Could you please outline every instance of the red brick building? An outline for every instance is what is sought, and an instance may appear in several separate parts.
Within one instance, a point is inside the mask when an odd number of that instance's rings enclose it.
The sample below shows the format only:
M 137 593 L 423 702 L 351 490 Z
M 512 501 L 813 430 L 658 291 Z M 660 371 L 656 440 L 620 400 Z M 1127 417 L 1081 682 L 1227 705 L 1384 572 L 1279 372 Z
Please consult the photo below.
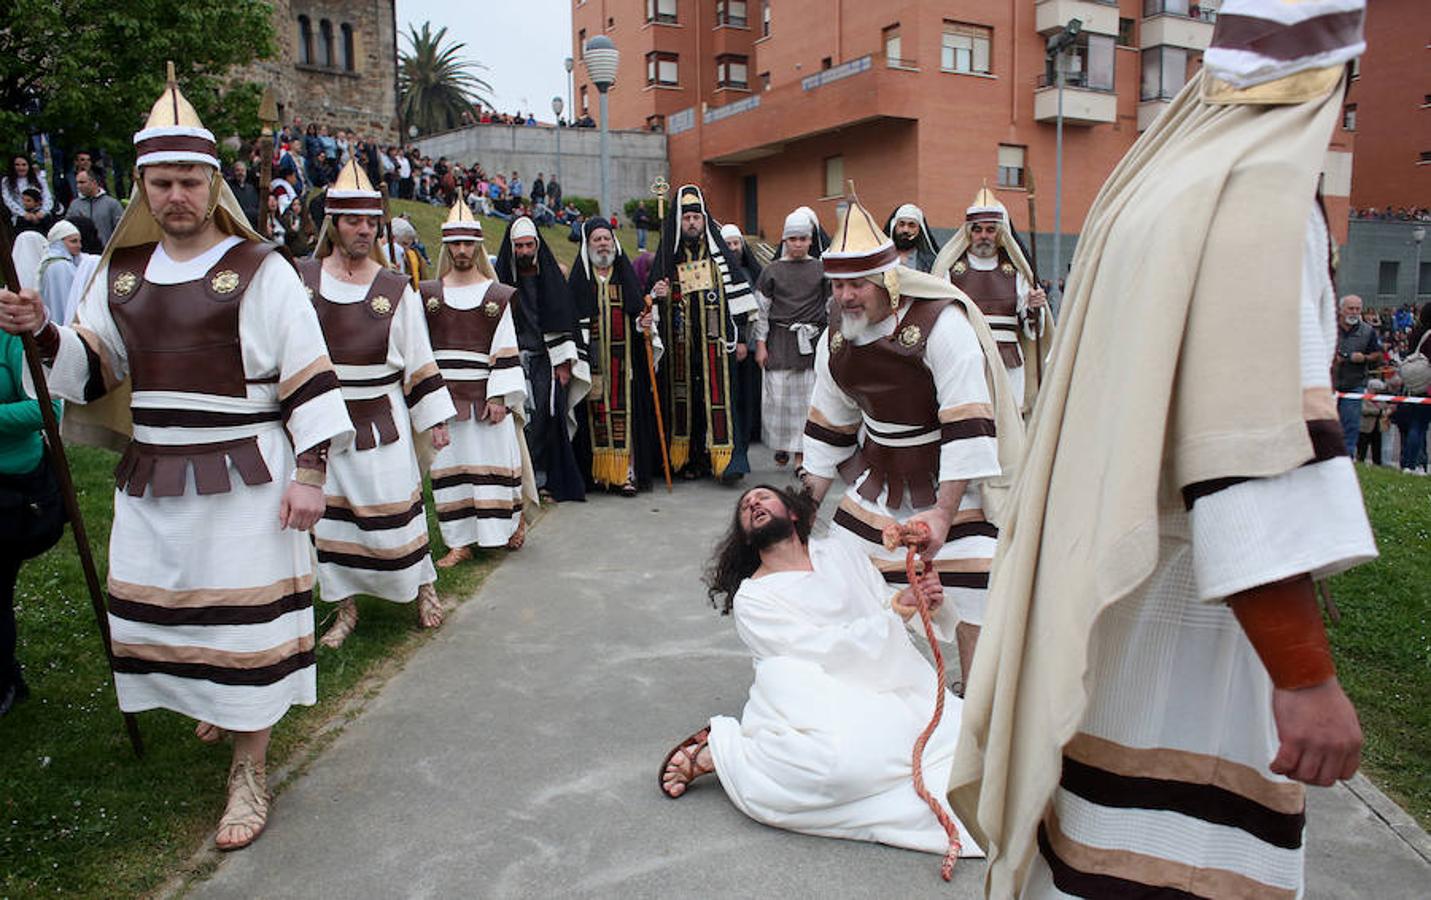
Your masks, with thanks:
M 1044 40 L 1076 17 L 1082 24 L 1065 90 L 1063 232 L 1076 235 L 1095 194 L 1118 160 L 1196 70 L 1213 31 L 1214 0 L 781 0 L 574 0 L 573 29 L 577 110 L 598 116 L 598 101 L 579 58 L 584 40 L 604 32 L 622 52 L 618 81 L 609 98 L 612 128 L 662 128 L 668 134 L 672 184 L 699 180 L 718 216 L 752 233 L 777 236 L 786 213 L 805 203 L 832 229 L 846 179 L 854 179 L 862 201 L 880 215 L 909 200 L 921 205 L 935 228 L 956 228 L 975 192 L 984 184 L 995 190 L 1021 231 L 1028 226 L 1028 173 L 1035 175 L 1039 233 L 1051 235 L 1054 209 L 1056 88 L 1051 87 Z M 1340 133 L 1330 155 L 1326 185 L 1333 222 L 1343 240 L 1350 181 L 1350 133 Z
M 1367 52 L 1360 64 L 1343 112 L 1343 128 L 1356 133 L 1357 155 L 1350 200 L 1357 209 L 1395 207 L 1431 207 L 1431 9 L 1424 0 L 1376 0 L 1368 5 L 1366 24 Z

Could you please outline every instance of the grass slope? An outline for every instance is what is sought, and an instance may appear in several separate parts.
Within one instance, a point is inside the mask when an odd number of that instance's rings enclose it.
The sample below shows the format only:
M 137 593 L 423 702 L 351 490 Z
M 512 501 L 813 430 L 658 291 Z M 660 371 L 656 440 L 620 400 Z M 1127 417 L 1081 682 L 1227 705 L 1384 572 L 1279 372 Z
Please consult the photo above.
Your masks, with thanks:
M 441 244 L 440 226 L 447 218 L 449 208 L 411 201 L 396 200 L 391 202 L 394 214 L 407 216 L 417 230 L 422 242 L 428 251 L 431 262 L 435 265 Z M 570 267 L 578 252 L 580 246 L 568 240 L 569 228 L 565 226 L 541 228 L 544 239 L 560 263 Z M 509 223 L 499 219 L 479 216 L 483 226 L 484 244 L 493 257 L 497 254 Z M 623 227 L 616 232 L 626 253 L 635 256 L 636 238 L 634 229 Z M 649 245 L 654 247 L 658 236 L 653 233 Z
M 163 710 L 139 716 L 147 751 L 144 760 L 134 759 L 125 736 L 71 534 L 67 532 L 55 549 L 23 567 L 17 590 L 19 654 L 34 695 L 0 721 L 0 898 L 65 892 L 91 896 L 132 896 L 150 891 L 183 868 L 194 853 L 210 836 L 222 808 L 230 746 L 206 747 L 192 736 L 193 721 Z M 311 736 L 363 689 L 366 675 L 389 672 L 428 637 L 417 628 L 415 604 L 400 606 L 363 597 L 360 626 L 339 651 L 318 650 L 318 706 L 293 710 L 275 729 L 269 771 L 305 760 Z M 70 453 L 84 514 L 103 579 L 111 515 L 115 454 L 73 446 Z M 468 598 L 501 556 L 487 553 L 457 570 L 440 570 L 438 588 L 446 601 Z M 433 519 L 428 518 L 436 555 L 445 553 Z M 321 624 L 328 611 L 321 604 L 316 612 Z

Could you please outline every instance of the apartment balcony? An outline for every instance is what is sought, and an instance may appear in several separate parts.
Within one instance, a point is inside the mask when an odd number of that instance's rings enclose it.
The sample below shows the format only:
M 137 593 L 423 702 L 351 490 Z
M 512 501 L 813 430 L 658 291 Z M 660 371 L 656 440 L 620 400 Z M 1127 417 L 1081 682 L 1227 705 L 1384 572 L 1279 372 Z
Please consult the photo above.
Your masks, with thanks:
M 1073 18 L 1081 19 L 1083 32 L 1116 36 L 1119 32 L 1119 10 L 1116 0 L 1109 2 L 1102 0 L 1036 0 L 1036 30 L 1044 36 L 1061 30 Z
M 1209 45 L 1213 33 L 1215 13 L 1205 12 L 1196 16 L 1167 13 L 1158 13 L 1142 20 L 1140 31 L 1140 49 L 1146 49 L 1158 46 L 1172 46 L 1204 51 Z
M 1065 125 L 1078 126 L 1090 126 L 1116 123 L 1118 97 L 1114 91 L 1090 88 L 1086 83 L 1086 76 L 1081 73 L 1066 74 L 1063 92 L 1063 117 Z M 1058 90 L 1053 79 L 1047 76 L 1040 76 L 1034 96 L 1034 117 L 1036 121 L 1050 124 L 1057 122 L 1058 106 Z
M 1139 132 L 1145 131 L 1162 113 L 1172 102 L 1170 98 L 1143 100 L 1139 104 L 1137 114 L 1137 128 Z

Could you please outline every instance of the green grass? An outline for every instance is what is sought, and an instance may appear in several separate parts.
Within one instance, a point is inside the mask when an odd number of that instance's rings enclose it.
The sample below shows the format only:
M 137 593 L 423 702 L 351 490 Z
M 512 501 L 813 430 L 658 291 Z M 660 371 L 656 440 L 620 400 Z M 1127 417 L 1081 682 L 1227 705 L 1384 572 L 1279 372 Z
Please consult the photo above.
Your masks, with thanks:
M 441 244 L 440 226 L 448 216 L 449 208 L 410 201 L 394 200 L 391 205 L 394 215 L 406 215 L 415 227 L 432 263 L 436 264 Z M 559 262 L 569 267 L 575 258 L 580 246 L 568 240 L 569 228 L 565 226 L 541 228 L 544 238 Z M 484 244 L 493 257 L 497 254 L 508 223 L 496 218 L 479 216 L 483 226 Z M 616 232 L 626 253 L 634 256 L 636 252 L 636 237 L 634 229 L 623 227 Z M 654 248 L 659 238 L 654 231 L 649 237 L 648 247 Z
M 1388 468 L 1357 466 L 1381 558 L 1334 578 L 1331 587 L 1342 618 L 1329 631 L 1341 682 L 1358 709 L 1366 739 L 1363 760 L 1365 773 L 1425 827 L 1431 827 L 1431 694 L 1431 532 L 1431 480 L 1402 474 Z
M 127 743 L 71 534 L 67 531 L 57 547 L 24 565 L 17 588 L 19 655 L 34 695 L 0 720 L 0 898 L 70 893 L 91 896 L 132 896 L 148 892 L 185 870 L 196 851 L 210 838 L 222 806 L 230 746 L 204 746 L 192 736 L 193 721 L 162 710 L 139 715 L 147 750 L 144 760 L 135 759 Z M 363 597 L 360 626 L 340 650 L 318 649 L 318 706 L 294 709 L 275 729 L 269 764 L 270 773 L 290 764 L 302 765 L 324 742 L 313 737 L 324 724 L 335 723 L 415 650 L 429 635 L 416 627 L 416 604 L 398 605 Z M 112 508 L 114 454 L 89 448 L 70 447 L 70 455 L 80 500 L 103 579 Z M 498 550 L 454 570 L 439 570 L 438 590 L 448 602 L 468 597 L 503 554 Z M 428 517 L 435 555 L 446 553 L 432 517 Z M 319 604 L 319 625 L 328 610 Z

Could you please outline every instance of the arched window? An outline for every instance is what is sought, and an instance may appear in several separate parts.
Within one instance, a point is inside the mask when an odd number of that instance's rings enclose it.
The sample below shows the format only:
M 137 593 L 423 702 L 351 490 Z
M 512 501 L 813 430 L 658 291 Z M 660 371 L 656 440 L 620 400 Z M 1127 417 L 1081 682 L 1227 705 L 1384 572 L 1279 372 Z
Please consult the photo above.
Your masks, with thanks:
M 299 15 L 298 20 L 299 35 L 297 55 L 299 64 L 313 64 L 313 36 L 311 19 L 306 15 Z
M 342 68 L 346 71 L 351 72 L 355 71 L 355 50 L 353 25 L 344 22 L 341 27 L 342 42 L 341 46 L 342 56 L 341 54 Z
M 318 64 L 324 67 L 333 67 L 335 62 L 334 43 L 334 35 L 331 21 L 323 18 L 320 22 L 320 42 Z

